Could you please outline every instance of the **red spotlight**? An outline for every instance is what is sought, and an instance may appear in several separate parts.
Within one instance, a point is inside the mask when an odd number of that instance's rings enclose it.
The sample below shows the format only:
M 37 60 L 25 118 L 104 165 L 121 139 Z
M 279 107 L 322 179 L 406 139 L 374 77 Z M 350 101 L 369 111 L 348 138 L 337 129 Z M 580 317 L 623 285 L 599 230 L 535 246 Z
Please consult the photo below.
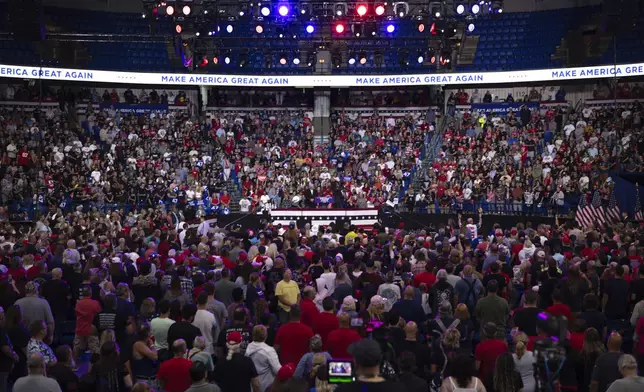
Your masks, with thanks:
M 375 11 L 376 15 L 381 16 L 385 13 L 385 9 L 384 5 L 377 5 L 375 9 Z
M 219 60 L 217 56 L 214 56 L 212 62 L 214 65 L 218 65 L 219 61 Z
M 204 57 L 201 62 L 199 66 L 202 68 L 206 67 L 208 63 L 208 59 L 205 57 Z
M 345 31 L 345 27 L 342 23 L 338 23 L 335 27 L 335 29 L 336 33 L 341 34 Z
M 437 35 L 438 31 L 437 30 L 435 22 L 434 24 L 433 22 L 430 28 L 430 34 L 433 35 Z
M 357 6 L 356 10 L 358 15 L 361 17 L 365 15 L 366 15 L 367 11 L 367 6 L 363 4 L 361 4 Z
M 175 28 L 176 31 L 179 35 L 182 31 L 182 26 L 179 24 L 177 24 Z

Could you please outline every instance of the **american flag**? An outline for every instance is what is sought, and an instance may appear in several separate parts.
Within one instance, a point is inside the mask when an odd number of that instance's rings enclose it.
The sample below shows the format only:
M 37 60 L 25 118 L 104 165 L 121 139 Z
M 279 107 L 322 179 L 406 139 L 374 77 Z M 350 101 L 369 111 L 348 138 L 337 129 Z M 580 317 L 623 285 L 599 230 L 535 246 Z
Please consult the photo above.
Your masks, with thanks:
M 616 199 L 614 187 L 612 189 L 608 206 L 606 210 L 606 218 L 609 223 L 616 223 L 621 221 L 621 211 L 618 204 Z
M 592 210 L 595 218 L 596 227 L 604 226 L 606 223 L 606 218 L 604 209 L 601 202 L 601 199 L 599 190 L 595 190 L 591 203 Z
M 644 213 L 642 210 L 639 191 L 639 186 L 636 185 L 636 197 L 635 212 L 634 219 L 640 221 L 644 221 Z
M 589 226 L 593 221 L 592 206 L 587 203 L 586 193 L 581 196 L 576 215 L 576 219 L 580 226 L 585 227 Z

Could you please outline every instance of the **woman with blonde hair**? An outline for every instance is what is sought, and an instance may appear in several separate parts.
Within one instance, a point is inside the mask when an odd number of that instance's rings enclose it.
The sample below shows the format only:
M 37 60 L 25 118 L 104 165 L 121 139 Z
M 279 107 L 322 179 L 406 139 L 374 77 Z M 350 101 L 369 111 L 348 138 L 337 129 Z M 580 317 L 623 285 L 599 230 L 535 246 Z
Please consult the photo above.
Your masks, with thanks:
M 250 247 L 247 254 L 247 260 L 251 260 L 252 261 L 259 253 L 258 247 L 255 245 L 254 245 Z
M 278 356 L 274 348 L 266 344 L 267 334 L 267 328 L 262 325 L 256 325 L 252 331 L 252 337 L 253 341 L 246 347 L 245 355 L 252 360 L 258 375 L 261 391 L 265 391 L 273 382 L 281 366 Z
M 536 387 L 534 375 L 534 364 L 537 360 L 532 351 L 527 351 L 528 337 L 525 333 L 521 332 L 514 337 L 515 349 L 515 353 L 512 355 L 515 363 L 516 369 L 519 373 L 523 382 L 523 392 L 534 392 Z
M 471 353 L 471 349 L 462 349 L 460 346 L 461 336 L 459 330 L 453 327 L 449 327 L 443 334 L 442 338 L 436 339 L 432 345 L 432 349 L 433 351 L 431 356 L 432 362 L 430 367 L 431 373 L 435 375 L 432 383 L 438 386 L 443 378 L 447 377 L 451 374 L 452 360 L 458 355 L 464 353 Z

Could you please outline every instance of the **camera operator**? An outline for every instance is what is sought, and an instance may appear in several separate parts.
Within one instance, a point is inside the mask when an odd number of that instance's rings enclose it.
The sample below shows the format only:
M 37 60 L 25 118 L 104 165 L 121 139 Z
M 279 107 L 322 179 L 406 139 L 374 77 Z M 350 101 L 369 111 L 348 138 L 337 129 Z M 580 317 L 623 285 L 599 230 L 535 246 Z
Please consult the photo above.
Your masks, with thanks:
M 349 348 L 349 353 L 353 355 L 356 377 L 356 381 L 338 386 L 335 392 L 402 392 L 406 391 L 405 385 L 397 381 L 393 381 L 387 380 L 380 375 L 380 366 L 382 359 L 382 352 L 378 343 L 373 340 L 367 339 L 363 339 L 352 344 Z

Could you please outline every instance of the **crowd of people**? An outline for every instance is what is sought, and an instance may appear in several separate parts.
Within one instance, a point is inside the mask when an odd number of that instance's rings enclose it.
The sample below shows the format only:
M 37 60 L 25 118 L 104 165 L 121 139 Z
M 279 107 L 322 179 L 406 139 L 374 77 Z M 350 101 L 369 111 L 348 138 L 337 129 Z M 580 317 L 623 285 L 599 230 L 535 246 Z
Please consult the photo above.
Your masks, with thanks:
M 644 368 L 644 277 L 641 227 L 626 222 L 600 229 L 579 227 L 576 223 L 482 227 L 468 217 L 422 231 L 375 226 L 372 231 L 334 223 L 313 234 L 307 227 L 270 225 L 249 229 L 213 227 L 200 236 L 192 229 L 175 231 L 159 206 L 157 211 L 132 215 L 75 212 L 64 216 L 65 224 L 50 228 L 43 221 L 25 233 L 8 223 L 2 225 L 0 299 L 0 390 L 27 391 L 123 391 L 210 392 L 349 391 L 463 391 L 536 392 L 536 379 L 569 390 L 599 392 L 638 391 L 644 384 L 636 369 Z M 533 369 L 548 341 L 565 354 L 555 381 Z M 561 320 L 562 331 L 552 331 L 552 319 Z
M 525 107 L 520 110 L 503 115 L 474 111 L 459 111 L 443 135 L 441 150 L 431 166 L 415 174 L 424 181 L 421 191 L 409 191 L 404 200 L 409 210 L 460 210 L 473 211 L 480 207 L 490 211 L 508 213 L 538 213 L 551 215 L 568 213 L 571 206 L 576 206 L 583 194 L 599 190 L 606 206 L 613 188 L 609 175 L 610 171 L 626 171 L 639 172 L 643 170 L 642 152 L 644 148 L 642 130 L 642 106 L 638 103 L 596 108 L 586 106 L 577 112 L 569 113 L 567 109 L 543 107 L 531 110 Z
M 545 108 L 501 115 L 459 111 L 442 136 L 442 146 L 428 167 L 421 153 L 436 124 L 422 112 L 399 117 L 371 116 L 333 112 L 328 144 L 314 144 L 311 120 L 303 113 L 259 112 L 238 117 L 209 112 L 208 121 L 198 121 L 183 111 L 153 112 L 138 116 L 90 106 L 84 120 L 71 117 L 65 105 L 28 112 L 4 108 L 0 113 L 2 206 L 0 215 L 0 391 L 199 392 L 367 391 L 538 392 L 540 382 L 567 391 L 609 392 L 638 391 L 644 387 L 644 339 L 643 226 L 624 222 L 583 228 L 573 221 L 536 226 L 521 222 L 508 227 L 482 222 L 486 212 L 531 212 L 543 208 L 565 208 L 587 191 L 598 189 L 607 200 L 612 190 L 607 170 L 642 171 L 641 106 L 634 104 L 568 112 Z M 400 204 L 411 211 L 455 212 L 458 219 L 419 230 L 376 226 L 366 229 L 347 224 L 331 224 L 313 232 L 309 226 L 261 224 L 257 227 L 219 227 L 204 218 L 238 202 L 227 192 L 231 183 L 239 190 L 241 211 L 277 207 L 373 208 L 396 204 L 397 197 L 408 189 Z M 546 347 L 557 354 L 547 371 L 541 365 Z M 421 178 L 422 189 L 408 188 L 413 173 Z M 181 223 L 203 217 L 196 228 Z

